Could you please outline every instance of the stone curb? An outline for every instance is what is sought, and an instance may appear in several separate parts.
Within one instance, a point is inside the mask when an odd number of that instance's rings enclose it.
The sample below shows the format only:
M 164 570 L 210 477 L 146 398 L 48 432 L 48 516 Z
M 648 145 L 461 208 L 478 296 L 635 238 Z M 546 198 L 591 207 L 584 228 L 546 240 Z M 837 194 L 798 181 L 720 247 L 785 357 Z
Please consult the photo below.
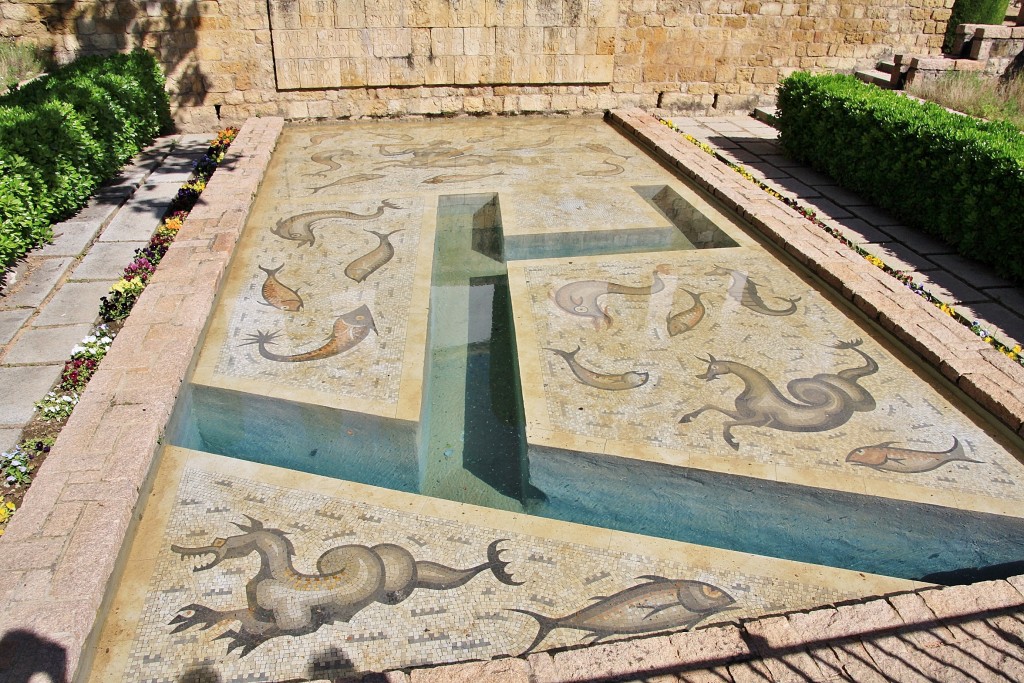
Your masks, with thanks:
M 25 680 L 33 672 L 51 670 L 60 658 L 67 672 L 84 672 L 119 571 L 118 561 L 141 511 L 137 507 L 181 385 L 191 363 L 230 256 L 283 125 L 283 118 L 249 119 L 230 148 L 228 161 L 213 175 L 204 194 L 133 311 L 27 493 L 23 505 L 0 539 L 0 566 L 10 578 L 19 578 L 24 588 L 0 594 L 0 640 L 35 640 L 35 647 L 10 647 L 0 650 L 0 680 Z

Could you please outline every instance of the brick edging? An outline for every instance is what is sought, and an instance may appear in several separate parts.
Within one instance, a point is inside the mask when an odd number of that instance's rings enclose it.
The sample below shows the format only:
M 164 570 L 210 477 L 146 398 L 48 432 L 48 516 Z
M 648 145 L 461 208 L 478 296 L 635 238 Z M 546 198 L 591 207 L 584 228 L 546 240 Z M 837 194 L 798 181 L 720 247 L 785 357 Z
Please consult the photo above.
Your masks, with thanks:
M 137 507 L 182 383 L 190 367 L 230 258 L 283 126 L 283 118 L 248 119 L 153 276 L 35 478 L 19 510 L 0 539 L 0 571 L 5 578 L 0 588 L 0 642 L 9 635 L 23 644 L 0 651 L 0 669 L 15 678 L 50 669 L 60 657 L 69 676 L 79 672 L 98 633 L 119 559 L 134 521 L 142 513 Z M 26 644 L 26 638 L 36 639 L 35 647 Z
M 1024 576 L 966 586 L 932 588 L 753 619 L 742 622 L 551 653 L 543 652 L 521 657 L 391 672 L 363 680 L 395 683 L 473 683 L 496 680 L 502 683 L 564 683 L 571 681 L 645 680 L 665 676 L 665 680 L 690 680 L 685 674 L 711 668 L 721 674 L 725 668 L 758 661 L 757 680 L 793 680 L 797 671 L 799 680 L 832 680 L 828 666 L 837 660 L 832 648 L 842 648 L 897 636 L 928 658 L 926 641 L 963 640 L 969 631 L 958 627 L 1024 610 Z M 885 672 L 886 662 L 875 662 L 863 647 L 868 660 L 860 663 L 890 676 L 889 680 L 902 680 L 898 672 Z M 730 675 L 711 675 L 707 680 L 731 680 Z

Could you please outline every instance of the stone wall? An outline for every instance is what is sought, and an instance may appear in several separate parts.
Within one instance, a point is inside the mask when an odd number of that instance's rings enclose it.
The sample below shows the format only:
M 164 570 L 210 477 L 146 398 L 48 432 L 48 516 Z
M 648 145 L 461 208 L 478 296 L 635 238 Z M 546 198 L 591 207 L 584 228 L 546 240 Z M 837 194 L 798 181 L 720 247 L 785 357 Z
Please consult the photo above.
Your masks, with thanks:
M 896 53 L 938 54 L 953 0 L 814 0 L 807 2 L 738 0 L 64 0 L 57 2 L 5 0 L 0 1 L 0 35 L 30 39 L 51 49 L 60 62 L 81 54 L 143 47 L 157 51 L 168 72 L 176 119 L 183 130 L 204 130 L 259 114 L 299 118 L 542 112 L 583 113 L 628 106 L 706 113 L 742 111 L 771 100 L 779 78 L 796 69 L 854 70 Z

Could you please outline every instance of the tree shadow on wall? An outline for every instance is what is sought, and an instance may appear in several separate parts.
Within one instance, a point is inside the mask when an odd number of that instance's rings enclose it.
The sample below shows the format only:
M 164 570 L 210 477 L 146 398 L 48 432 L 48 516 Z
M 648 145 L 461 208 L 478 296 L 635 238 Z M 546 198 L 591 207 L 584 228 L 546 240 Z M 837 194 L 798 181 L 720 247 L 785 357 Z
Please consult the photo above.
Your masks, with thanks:
M 53 57 L 58 61 L 67 61 L 78 56 L 122 52 L 141 47 L 155 53 L 167 77 L 172 106 L 194 106 L 203 103 L 210 81 L 201 69 L 195 54 L 198 41 L 197 32 L 203 20 L 200 14 L 198 0 L 184 0 L 180 2 L 153 0 L 146 2 L 119 0 L 112 2 L 80 2 L 76 0 L 60 0 L 37 5 L 41 22 L 54 39 Z

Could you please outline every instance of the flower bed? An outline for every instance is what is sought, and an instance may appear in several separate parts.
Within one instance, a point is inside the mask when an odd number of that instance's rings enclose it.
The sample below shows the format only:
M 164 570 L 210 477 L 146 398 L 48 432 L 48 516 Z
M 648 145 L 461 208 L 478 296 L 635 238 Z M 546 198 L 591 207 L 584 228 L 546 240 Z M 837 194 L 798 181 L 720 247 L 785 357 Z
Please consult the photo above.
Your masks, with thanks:
M 90 379 L 98 369 L 121 324 L 129 314 L 188 215 L 237 134 L 238 128 L 229 128 L 219 132 L 207 151 L 194 165 L 193 175 L 181 188 L 147 246 L 136 251 L 135 256 L 108 294 L 100 299 L 100 317 L 104 322 L 72 350 L 70 358 L 66 361 L 57 385 L 35 404 L 36 417 L 23 433 L 21 442 L 11 451 L 0 454 L 0 536 L 11 518 L 31 481 L 31 472 L 41 464 L 61 427 L 66 423 Z

